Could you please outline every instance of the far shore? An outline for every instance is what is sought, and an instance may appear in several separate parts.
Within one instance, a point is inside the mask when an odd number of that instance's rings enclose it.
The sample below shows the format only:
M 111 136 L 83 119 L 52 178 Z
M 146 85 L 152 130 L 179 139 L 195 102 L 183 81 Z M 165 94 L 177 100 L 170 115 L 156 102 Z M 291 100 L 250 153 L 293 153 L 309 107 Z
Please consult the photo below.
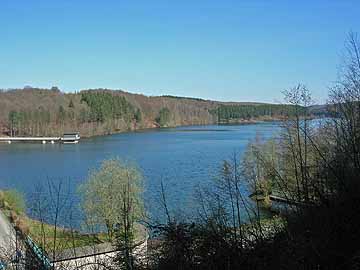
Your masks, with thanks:
M 129 129 L 119 130 L 115 130 L 110 132 L 99 134 L 94 134 L 90 135 L 85 133 L 85 134 L 80 133 L 81 138 L 86 139 L 99 137 L 111 135 L 127 133 L 146 132 L 154 131 L 159 130 L 164 130 L 173 128 L 186 127 L 194 127 L 214 125 L 216 126 L 247 125 L 259 124 L 263 123 L 276 122 L 280 122 L 284 120 L 279 118 L 260 118 L 258 119 L 253 119 L 245 120 L 247 119 L 231 120 L 228 122 L 213 123 L 195 124 L 184 124 L 164 126 L 162 127 L 153 125 L 150 127 L 145 127 Z M 10 137 L 7 132 L 0 133 L 0 137 L 6 138 Z M 317 117 L 313 117 L 310 119 L 317 119 Z M 34 137 L 44 137 L 42 136 L 31 136 Z M 23 135 L 18 137 L 24 137 Z M 48 136 L 47 134 L 43 136 Z

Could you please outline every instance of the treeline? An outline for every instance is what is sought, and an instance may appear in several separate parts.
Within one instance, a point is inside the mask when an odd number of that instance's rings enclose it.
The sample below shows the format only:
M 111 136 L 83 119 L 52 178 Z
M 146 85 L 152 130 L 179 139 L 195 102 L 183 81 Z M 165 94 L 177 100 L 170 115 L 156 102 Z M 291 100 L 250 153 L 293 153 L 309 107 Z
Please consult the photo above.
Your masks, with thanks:
M 305 107 L 289 105 L 275 104 L 261 104 L 257 105 L 220 105 L 214 112 L 217 116 L 219 123 L 228 122 L 235 120 L 244 119 L 249 120 L 255 118 L 263 117 L 274 118 L 282 118 L 286 116 L 290 116 L 296 114 L 294 113 L 299 113 L 300 115 L 304 115 L 306 111 Z
M 141 122 L 142 117 L 140 110 L 127 101 L 125 97 L 121 96 L 115 96 L 107 92 L 96 92 L 86 91 L 81 93 L 79 109 L 71 98 L 67 106 L 59 105 L 56 110 L 45 109 L 41 106 L 33 110 L 19 110 L 21 111 L 11 110 L 8 114 L 8 125 L 11 136 L 32 135 L 39 136 L 49 134 L 50 126 L 56 126 L 62 131 L 67 127 L 76 129 L 85 124 L 92 123 L 99 125 L 103 124 L 107 124 L 109 129 L 115 129 L 115 123 L 109 123 L 119 120 L 123 121 L 128 126 L 135 122 Z M 82 103 L 86 105 L 85 107 Z
M 185 99 L 199 101 L 204 101 L 206 102 L 207 100 L 201 98 L 187 97 L 178 96 L 170 95 L 162 95 L 162 97 L 165 97 L 177 99 Z

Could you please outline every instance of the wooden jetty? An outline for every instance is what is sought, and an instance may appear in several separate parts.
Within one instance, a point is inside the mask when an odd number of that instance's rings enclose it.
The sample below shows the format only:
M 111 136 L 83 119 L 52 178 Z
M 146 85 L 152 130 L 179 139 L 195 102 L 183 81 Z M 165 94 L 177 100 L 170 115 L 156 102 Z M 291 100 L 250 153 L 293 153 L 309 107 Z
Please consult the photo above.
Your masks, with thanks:
M 307 206 L 311 206 L 312 204 L 308 202 L 308 203 L 301 201 L 297 201 L 286 198 L 270 194 L 272 195 L 269 195 L 270 200 L 276 202 L 282 203 L 290 205 Z
M 73 133 L 66 133 L 61 137 L 0 137 L 0 142 L 4 142 L 10 144 L 14 142 L 41 142 L 42 144 L 51 143 L 49 144 L 62 143 L 66 144 L 69 143 L 78 143 L 80 139 L 80 134 L 77 132 Z

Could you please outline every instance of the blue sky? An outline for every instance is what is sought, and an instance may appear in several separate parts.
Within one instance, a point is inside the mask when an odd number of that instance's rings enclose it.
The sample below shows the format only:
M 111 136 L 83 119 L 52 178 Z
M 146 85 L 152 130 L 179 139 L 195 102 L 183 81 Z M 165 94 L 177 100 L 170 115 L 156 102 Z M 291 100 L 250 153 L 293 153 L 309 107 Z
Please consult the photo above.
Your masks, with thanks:
M 66 92 L 89 88 L 105 88 L 120 89 L 151 95 L 167 94 L 207 98 L 219 100 L 276 102 L 282 99 L 281 91 L 301 82 L 311 89 L 316 100 L 323 103 L 326 99 L 328 89 L 336 79 L 346 36 L 349 31 L 360 31 L 360 1 L 220 1 L 185 0 L 177 1 L 111 1 L 69 0 L 55 1 L 15 0 L 0 0 L 0 88 L 22 87 L 28 85 L 39 87 L 50 87 L 55 85 Z

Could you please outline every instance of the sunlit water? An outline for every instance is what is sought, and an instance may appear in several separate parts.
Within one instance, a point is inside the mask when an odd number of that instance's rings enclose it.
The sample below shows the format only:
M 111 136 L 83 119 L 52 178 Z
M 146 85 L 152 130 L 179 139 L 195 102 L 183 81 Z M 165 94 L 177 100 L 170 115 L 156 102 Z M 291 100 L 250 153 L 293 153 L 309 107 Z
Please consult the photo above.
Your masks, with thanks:
M 23 192 L 29 200 L 33 194 L 37 185 L 46 185 L 49 179 L 56 182 L 62 180 L 70 189 L 70 196 L 76 203 L 78 200 L 77 187 L 81 182 L 85 181 L 90 169 L 99 167 L 102 160 L 113 157 L 118 157 L 136 163 L 143 173 L 145 190 L 144 195 L 147 211 L 153 217 L 160 217 L 163 212 L 158 206 L 161 180 L 163 181 L 167 197 L 169 208 L 184 213 L 192 213 L 195 207 L 193 196 L 196 188 L 211 185 L 218 173 L 223 160 L 232 157 L 235 152 L 240 158 L 249 142 L 260 136 L 265 139 L 273 136 L 279 129 L 279 125 L 275 123 L 263 123 L 259 124 L 222 126 L 208 126 L 182 127 L 105 136 L 88 139 L 82 139 L 80 143 L 75 145 L 51 145 L 14 143 L 10 145 L 0 143 L 0 188 L 15 188 Z M 242 192 L 247 195 L 246 188 Z

